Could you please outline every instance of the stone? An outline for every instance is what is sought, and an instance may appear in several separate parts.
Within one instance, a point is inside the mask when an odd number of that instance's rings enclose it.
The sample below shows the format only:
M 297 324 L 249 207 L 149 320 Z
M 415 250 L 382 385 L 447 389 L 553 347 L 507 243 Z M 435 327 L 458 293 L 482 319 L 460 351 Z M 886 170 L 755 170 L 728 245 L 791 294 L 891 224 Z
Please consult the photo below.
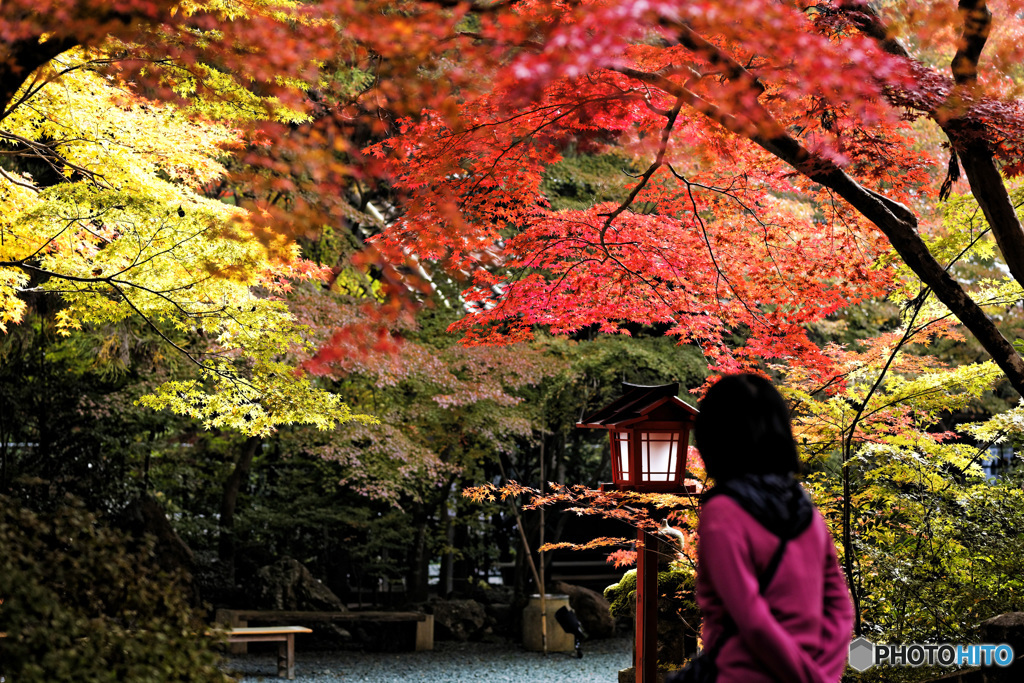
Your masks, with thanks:
M 304 565 L 292 558 L 285 556 L 274 563 L 260 568 L 256 573 L 255 580 L 257 584 L 253 593 L 258 608 L 275 610 L 338 611 L 348 611 L 346 607 L 336 595 L 313 575 Z
M 486 606 L 485 611 L 488 618 L 488 622 L 495 633 L 507 637 L 513 636 L 516 632 L 516 622 L 513 613 L 512 605 L 507 603 L 494 603 Z
M 463 642 L 481 637 L 487 620 L 484 608 L 477 602 L 473 600 L 438 600 L 429 604 L 428 608 L 433 613 L 435 621 L 435 638 L 441 640 L 452 640 Z
M 570 609 L 568 595 L 547 593 L 542 605 L 540 594 L 531 595 L 528 603 L 522 613 L 522 640 L 524 649 L 531 651 L 541 651 L 545 649 L 549 652 L 570 652 L 574 649 L 575 637 L 562 628 L 556 616 L 561 609 Z
M 186 569 L 192 568 L 194 558 L 192 552 L 172 527 L 161 505 L 152 497 L 147 495 L 132 501 L 124 511 L 123 516 L 127 527 L 136 535 L 151 534 L 156 540 L 155 551 L 161 564 Z
M 167 570 L 182 570 L 187 576 L 185 587 L 189 601 L 194 607 L 201 604 L 200 589 L 194 577 L 196 567 L 193 553 L 173 528 L 159 502 L 150 496 L 145 495 L 130 502 L 122 514 L 122 526 L 138 539 L 148 535 L 155 539 L 153 550 L 158 565 Z
M 615 634 L 615 621 L 611 614 L 609 601 L 593 590 L 559 581 L 548 586 L 551 592 L 569 595 L 570 606 L 577 616 L 589 639 L 599 639 L 611 637 Z
M 617 679 L 619 683 L 636 683 L 636 673 L 635 668 L 631 667 L 630 668 L 619 670 Z M 665 672 L 659 670 L 656 675 L 655 679 L 656 683 L 665 683 L 667 676 Z
M 507 604 L 511 602 L 513 598 L 513 592 L 511 588 L 506 586 L 497 586 L 481 583 L 477 583 L 468 591 L 466 597 L 476 601 L 485 606 L 493 604 Z

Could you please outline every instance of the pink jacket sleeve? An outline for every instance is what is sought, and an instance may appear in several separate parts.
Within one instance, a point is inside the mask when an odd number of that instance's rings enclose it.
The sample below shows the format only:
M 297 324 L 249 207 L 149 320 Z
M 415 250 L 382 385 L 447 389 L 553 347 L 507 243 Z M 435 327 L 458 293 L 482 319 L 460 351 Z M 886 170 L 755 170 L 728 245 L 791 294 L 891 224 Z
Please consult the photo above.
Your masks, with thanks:
M 712 585 L 728 613 L 738 625 L 737 637 L 742 638 L 745 649 L 749 652 L 780 680 L 797 683 L 830 683 L 838 680 L 831 667 L 823 668 L 800 646 L 778 622 L 772 614 L 766 599 L 760 594 L 757 576 L 750 549 L 746 547 L 744 536 L 736 532 L 736 520 L 731 519 L 733 502 L 715 501 L 708 503 L 716 508 L 714 514 L 703 514 L 700 527 L 699 566 L 715 568 L 709 574 Z M 836 619 L 830 629 L 842 627 L 840 620 Z
M 845 667 L 848 655 L 849 640 L 854 626 L 854 612 L 847 583 L 839 566 L 834 545 L 830 541 L 827 545 L 824 592 L 824 618 L 822 626 L 822 650 L 818 659 L 822 667 L 832 680 L 839 680 Z

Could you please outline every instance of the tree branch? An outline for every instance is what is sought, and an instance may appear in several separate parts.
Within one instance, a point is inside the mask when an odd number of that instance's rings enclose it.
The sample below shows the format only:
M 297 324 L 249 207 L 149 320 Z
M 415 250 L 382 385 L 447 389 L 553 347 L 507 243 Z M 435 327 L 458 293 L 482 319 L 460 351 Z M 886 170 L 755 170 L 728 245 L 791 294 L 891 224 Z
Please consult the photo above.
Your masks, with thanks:
M 79 41 L 71 36 L 42 40 L 38 37 L 30 37 L 14 42 L 6 47 L 5 53 L 0 61 L 0 120 L 5 119 L 11 110 L 9 105 L 17 92 L 30 74 L 60 54 L 77 45 Z
M 809 179 L 834 191 L 880 229 L 903 260 L 978 339 L 1018 392 L 1024 395 L 1024 360 L 981 308 L 935 259 L 917 232 L 917 217 L 905 206 L 860 184 L 830 160 L 812 154 L 785 131 L 763 107 L 755 104 L 751 109 L 754 118 L 745 121 L 725 112 L 677 83 L 661 75 L 628 68 L 615 68 L 618 72 L 658 87 L 684 101 L 728 130 L 750 140 L 789 165 Z M 1024 239 L 1020 239 L 1022 262 L 1024 267 Z M 996 192 L 1005 190 L 1000 180 Z M 1007 196 L 1006 205 L 1013 211 Z
M 993 150 L 985 138 L 983 124 L 960 116 L 943 121 L 940 115 L 936 119 L 946 133 L 959 157 L 973 194 L 991 228 L 1000 250 L 1014 279 L 1024 285 L 1024 231 L 995 162 Z M 964 21 L 963 30 L 957 53 L 951 63 L 951 69 L 959 91 L 953 96 L 961 96 L 976 83 L 978 60 L 989 33 L 992 16 L 983 0 L 960 0 L 959 8 Z
M 472 2 L 468 3 L 464 0 L 423 0 L 423 4 L 436 5 L 442 8 L 452 9 L 461 7 L 465 8 L 468 12 L 475 14 L 484 14 L 497 12 L 508 8 L 514 4 L 514 0 L 495 0 L 492 2 Z
M 958 9 L 963 20 L 963 29 L 956 53 L 951 63 L 951 67 L 955 82 L 959 85 L 973 85 L 977 80 L 977 72 L 980 55 L 987 41 L 991 26 L 992 16 L 986 5 L 985 0 L 959 0 Z
M 986 139 L 986 131 L 982 123 L 959 116 L 948 116 L 950 111 L 963 105 L 951 100 L 960 99 L 976 84 L 978 63 L 991 28 L 992 15 L 984 0 L 960 0 L 958 6 L 963 22 L 962 34 L 951 67 L 955 84 L 949 107 L 929 113 L 947 135 L 963 167 L 972 192 L 992 230 L 993 235 L 1012 275 L 1017 282 L 1024 285 L 1024 231 L 997 167 L 993 151 Z M 892 37 L 892 33 L 867 4 L 851 8 L 846 15 L 857 27 L 878 41 L 887 52 L 910 59 L 909 53 Z M 949 307 L 962 319 L 958 310 Z M 852 5 L 854 0 L 848 0 L 847 5 Z
M 615 218 L 625 211 L 632 203 L 654 174 L 664 163 L 664 159 L 671 133 L 683 104 L 683 99 L 677 99 L 677 101 L 667 116 L 667 121 L 662 133 L 656 158 L 640 178 L 637 184 L 626 199 L 614 210 L 608 214 L 600 233 L 601 243 L 606 249 L 605 236 Z
M 678 36 L 679 44 L 693 52 L 703 55 L 712 66 L 722 69 L 722 75 L 731 80 L 749 87 L 759 95 L 763 93 L 765 88 L 759 78 L 738 62 L 730 55 L 692 30 L 687 24 L 672 24 L 679 31 Z
M 754 135 L 750 139 L 792 166 L 806 177 L 834 191 L 880 229 L 903 260 L 976 337 L 1007 376 L 1016 390 L 1024 396 L 1024 360 L 979 306 L 933 256 L 917 232 L 917 219 L 906 207 L 876 192 L 862 186 L 830 161 L 812 157 L 797 141 L 784 134 L 766 140 Z M 1000 181 L 999 188 L 1006 192 Z
M 37 194 L 41 191 L 38 187 L 19 180 L 14 177 L 1 168 L 0 169 L 0 175 L 13 184 L 29 190 Z
M 895 37 L 895 32 L 885 24 L 883 20 L 872 7 L 862 0 L 844 0 L 839 7 L 845 15 L 860 31 L 876 40 L 882 49 L 889 54 L 909 59 L 910 55 L 906 48 Z

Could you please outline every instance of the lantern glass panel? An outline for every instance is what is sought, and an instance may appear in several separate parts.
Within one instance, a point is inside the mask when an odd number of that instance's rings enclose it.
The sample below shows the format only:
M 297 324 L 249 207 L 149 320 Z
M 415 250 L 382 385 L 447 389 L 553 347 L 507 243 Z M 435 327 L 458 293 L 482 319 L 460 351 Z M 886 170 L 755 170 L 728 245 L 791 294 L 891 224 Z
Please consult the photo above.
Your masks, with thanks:
M 622 481 L 630 481 L 629 432 L 614 432 L 614 455 L 618 460 L 618 467 L 619 475 Z
M 679 434 L 675 432 L 643 432 L 641 436 L 641 457 L 646 476 L 644 477 L 645 481 L 656 482 L 666 482 L 675 481 L 678 457 Z

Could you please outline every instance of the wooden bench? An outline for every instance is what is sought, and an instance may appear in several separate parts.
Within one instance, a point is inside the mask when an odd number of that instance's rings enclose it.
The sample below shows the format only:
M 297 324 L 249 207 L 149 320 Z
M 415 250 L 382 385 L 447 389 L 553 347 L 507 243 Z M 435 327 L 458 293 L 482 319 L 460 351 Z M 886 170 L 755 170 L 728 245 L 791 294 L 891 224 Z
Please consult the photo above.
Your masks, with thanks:
M 432 650 L 434 641 L 434 615 L 419 612 L 362 611 L 354 612 L 253 610 L 217 609 L 215 618 L 217 622 L 231 628 L 247 627 L 251 621 L 262 624 L 323 622 L 345 624 L 355 624 L 360 622 L 387 623 L 414 623 L 416 628 L 414 650 L 419 651 Z M 246 644 L 240 641 L 230 649 L 233 654 L 242 654 L 246 652 Z
M 294 638 L 296 633 L 312 633 L 311 629 L 300 626 L 272 626 L 268 627 L 235 627 L 228 630 L 228 643 L 234 643 L 245 644 L 249 642 L 280 642 L 277 664 L 277 676 L 291 680 L 295 678 L 294 667 Z

